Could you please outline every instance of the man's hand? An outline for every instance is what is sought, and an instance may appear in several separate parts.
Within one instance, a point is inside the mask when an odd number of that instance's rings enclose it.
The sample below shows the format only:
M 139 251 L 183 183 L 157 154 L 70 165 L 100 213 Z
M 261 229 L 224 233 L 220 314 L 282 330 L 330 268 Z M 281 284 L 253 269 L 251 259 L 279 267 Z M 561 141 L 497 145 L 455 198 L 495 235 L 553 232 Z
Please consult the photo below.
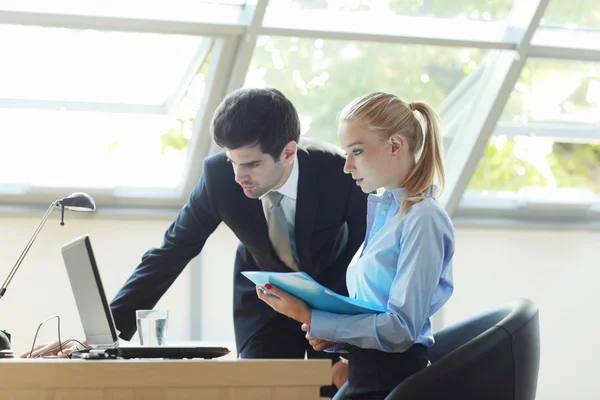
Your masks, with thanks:
M 257 286 L 256 290 L 258 297 L 270 306 L 276 311 L 298 321 L 306 324 L 310 324 L 312 316 L 312 312 L 305 303 L 294 296 L 269 284 L 264 287 L 272 294 L 270 294 Z
M 348 379 L 348 364 L 340 361 L 336 363 L 332 366 L 332 383 L 337 387 L 338 391 L 342 386 Z
M 54 341 L 46 344 L 39 345 L 34 348 L 32 352 L 28 351 L 19 355 L 20 358 L 35 358 L 43 354 L 45 356 L 56 356 L 60 358 L 67 358 L 69 354 L 78 351 L 83 350 L 82 346 L 75 342 L 71 342 L 67 344 L 62 346 L 62 353 L 60 350 L 59 341 Z M 88 343 L 83 341 L 83 345 L 87 347 Z

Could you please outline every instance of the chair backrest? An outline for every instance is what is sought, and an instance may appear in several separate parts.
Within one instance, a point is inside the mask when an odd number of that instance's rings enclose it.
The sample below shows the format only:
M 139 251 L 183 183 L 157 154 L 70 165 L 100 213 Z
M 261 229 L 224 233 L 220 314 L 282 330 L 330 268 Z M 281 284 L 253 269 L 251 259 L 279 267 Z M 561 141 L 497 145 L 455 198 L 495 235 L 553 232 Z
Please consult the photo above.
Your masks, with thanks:
M 472 399 L 507 400 L 534 400 L 536 395 L 540 354 L 539 331 L 539 314 L 537 306 L 529 299 L 518 299 L 486 311 L 462 322 L 445 328 L 435 334 L 436 343 L 428 350 L 432 365 L 404 381 L 387 397 L 391 400 L 402 399 L 442 398 L 467 400 Z

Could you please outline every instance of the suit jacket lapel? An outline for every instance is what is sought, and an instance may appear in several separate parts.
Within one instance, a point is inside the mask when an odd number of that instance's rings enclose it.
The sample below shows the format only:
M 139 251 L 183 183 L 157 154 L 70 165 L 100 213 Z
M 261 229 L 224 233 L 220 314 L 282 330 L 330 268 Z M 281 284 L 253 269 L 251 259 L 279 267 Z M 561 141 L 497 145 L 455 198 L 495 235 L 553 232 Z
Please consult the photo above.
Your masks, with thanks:
M 311 241 L 318 203 L 318 179 L 319 175 L 314 164 L 310 162 L 310 156 L 307 150 L 300 147 L 298 149 L 299 169 L 298 186 L 296 206 L 295 225 L 295 238 L 297 251 L 301 270 L 310 274 L 312 271 L 312 262 Z

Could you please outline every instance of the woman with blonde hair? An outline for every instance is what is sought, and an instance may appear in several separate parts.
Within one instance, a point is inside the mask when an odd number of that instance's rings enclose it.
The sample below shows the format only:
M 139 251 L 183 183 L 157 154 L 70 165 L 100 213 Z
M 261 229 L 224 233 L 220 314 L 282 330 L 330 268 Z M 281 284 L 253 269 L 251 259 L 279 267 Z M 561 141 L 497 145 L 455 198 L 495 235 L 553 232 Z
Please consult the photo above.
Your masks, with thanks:
M 430 106 L 421 102 L 408 103 L 391 94 L 376 92 L 355 99 L 342 110 L 339 119 L 339 141 L 347 156 L 344 171 L 352 176 L 366 194 L 385 187 L 383 194 L 369 194 L 366 239 L 347 270 L 346 281 L 350 297 L 385 306 L 388 312 L 353 315 L 341 315 L 308 308 L 304 302 L 269 284 L 266 288 L 273 296 L 257 288 L 258 296 L 277 311 L 303 323 L 307 338 L 314 349 L 343 353 L 349 364 L 347 396 L 352 399 L 383 399 L 403 380 L 428 365 L 427 350 L 434 342 L 431 327 L 431 316 L 447 302 L 453 291 L 452 262 L 455 244 L 455 232 L 451 220 L 436 198 L 444 183 L 443 150 L 438 116 Z

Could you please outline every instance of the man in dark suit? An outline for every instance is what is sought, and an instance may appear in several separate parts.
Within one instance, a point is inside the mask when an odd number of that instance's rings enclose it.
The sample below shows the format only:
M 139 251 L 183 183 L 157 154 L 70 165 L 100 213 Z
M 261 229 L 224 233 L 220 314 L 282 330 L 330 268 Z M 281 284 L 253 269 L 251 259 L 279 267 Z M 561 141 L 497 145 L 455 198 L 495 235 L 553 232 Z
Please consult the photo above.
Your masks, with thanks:
M 145 253 L 141 262 L 111 303 L 113 317 L 121 338 L 129 341 L 136 331 L 136 309 L 152 309 L 194 256 L 199 254 L 208 238 L 222 221 L 226 223 L 239 239 L 234 268 L 234 324 L 237 349 L 242 358 L 305 358 L 334 358 L 331 354 L 314 351 L 305 338 L 299 323 L 274 311 L 257 297 L 254 284 L 239 272 L 251 270 L 286 271 L 298 270 L 306 272 L 322 285 L 347 296 L 345 278 L 347 266 L 363 241 L 366 227 L 366 196 L 352 178 L 343 172 L 345 158 L 338 148 L 325 143 L 300 141 L 300 122 L 294 106 L 282 93 L 273 89 L 241 89 L 229 95 L 216 110 L 211 126 L 214 141 L 226 150 L 204 160 L 202 177 L 175 221 L 166 231 L 162 245 Z M 278 197 L 280 232 L 274 236 L 273 194 Z M 345 366 L 340 362 L 334 366 L 343 376 Z

